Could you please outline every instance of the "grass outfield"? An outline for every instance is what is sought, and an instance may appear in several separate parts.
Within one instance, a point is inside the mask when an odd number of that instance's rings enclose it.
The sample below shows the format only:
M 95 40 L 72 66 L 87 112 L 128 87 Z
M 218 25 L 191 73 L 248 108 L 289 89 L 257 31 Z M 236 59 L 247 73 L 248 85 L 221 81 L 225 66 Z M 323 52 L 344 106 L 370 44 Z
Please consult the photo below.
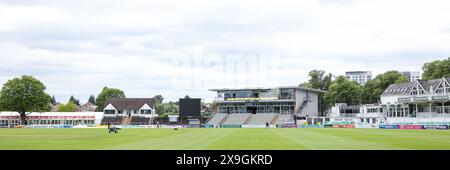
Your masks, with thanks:
M 124 150 L 131 150 L 135 149 L 154 150 L 162 149 L 173 150 L 195 150 L 212 149 L 225 150 L 229 149 L 246 150 L 296 150 L 311 149 L 315 150 L 322 149 L 360 149 L 369 150 L 392 149 L 396 150 L 405 149 L 450 149 L 450 130 L 392 130 L 370 129 L 265 129 L 245 129 L 241 128 L 231 129 L 201 129 L 191 128 L 178 130 L 168 129 L 126 129 L 122 130 L 117 134 L 108 134 L 106 129 L 0 129 L 0 150 L 7 150 L 34 149 L 40 150 L 45 149 L 58 150 L 63 149 Z

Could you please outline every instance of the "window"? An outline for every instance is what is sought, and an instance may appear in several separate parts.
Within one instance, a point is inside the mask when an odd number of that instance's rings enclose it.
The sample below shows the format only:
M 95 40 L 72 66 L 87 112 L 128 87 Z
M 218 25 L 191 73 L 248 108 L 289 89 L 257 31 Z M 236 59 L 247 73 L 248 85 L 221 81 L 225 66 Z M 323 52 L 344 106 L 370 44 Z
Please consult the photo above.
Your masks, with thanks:
M 411 91 L 411 95 L 420 95 L 424 94 L 424 90 L 422 89 L 418 89 L 417 87 L 413 87 L 413 89 Z
M 104 110 L 105 114 L 115 114 L 115 110 L 105 110 L 105 112 Z
M 139 112 L 142 114 L 151 114 L 151 110 L 149 109 L 143 109 Z
M 294 94 L 295 96 L 294 91 L 294 89 L 284 89 L 280 90 L 281 99 L 294 99 Z
M 368 108 L 367 111 L 369 113 L 377 113 L 378 109 L 376 108 Z
M 449 92 L 450 88 L 449 84 L 445 81 L 444 82 L 444 79 L 438 87 L 436 91 L 436 93 L 441 93 L 441 94 L 443 93 L 450 92 L 450 90 Z
M 123 110 L 118 110 L 118 114 L 123 114 Z

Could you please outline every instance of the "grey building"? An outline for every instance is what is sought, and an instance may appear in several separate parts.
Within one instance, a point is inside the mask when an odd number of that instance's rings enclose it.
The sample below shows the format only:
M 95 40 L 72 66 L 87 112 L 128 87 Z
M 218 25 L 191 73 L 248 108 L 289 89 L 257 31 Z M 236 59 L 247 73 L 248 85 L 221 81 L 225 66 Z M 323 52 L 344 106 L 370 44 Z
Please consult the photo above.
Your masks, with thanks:
M 370 71 L 349 71 L 345 73 L 345 76 L 349 79 L 355 81 L 361 85 L 364 85 L 367 81 L 372 80 L 372 72 Z
M 217 95 L 214 100 L 217 105 L 217 109 L 216 113 L 224 113 L 228 114 L 235 113 L 248 113 L 252 114 L 265 113 L 288 114 L 293 114 L 301 116 L 315 117 L 319 116 L 318 93 L 324 93 L 325 91 L 297 86 L 283 86 L 285 87 L 267 88 L 252 88 L 230 89 L 210 89 L 210 91 L 216 91 Z
M 417 80 L 421 80 L 422 78 L 421 74 L 419 73 L 421 72 L 405 71 L 401 73 L 401 74 L 411 82 L 413 82 Z

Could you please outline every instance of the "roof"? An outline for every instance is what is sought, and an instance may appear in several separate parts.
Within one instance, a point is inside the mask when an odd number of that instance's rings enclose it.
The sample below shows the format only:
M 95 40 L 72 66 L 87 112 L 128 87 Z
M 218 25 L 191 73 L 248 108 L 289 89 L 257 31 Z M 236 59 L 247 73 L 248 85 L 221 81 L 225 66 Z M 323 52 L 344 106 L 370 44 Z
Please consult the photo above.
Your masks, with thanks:
M 432 86 L 435 91 L 437 87 L 438 86 L 442 79 L 442 78 L 440 79 L 435 79 L 427 81 L 423 80 L 419 80 L 420 83 L 425 90 L 425 91 L 429 92 L 431 89 Z
M 382 94 L 383 95 L 396 95 L 409 94 L 409 93 L 413 87 L 415 83 L 413 82 L 407 82 L 409 83 L 405 83 L 393 84 L 389 85 Z
M 149 106 L 153 108 L 154 100 L 153 98 L 115 98 L 108 100 L 105 104 L 105 106 L 109 104 L 113 105 L 116 109 L 120 110 L 129 109 L 140 109 L 144 104 L 148 104 Z
M 418 80 L 414 82 L 402 83 L 398 83 L 389 85 L 382 94 L 383 95 L 405 95 L 409 94 L 411 90 L 417 82 L 418 83 L 424 88 L 424 90 L 428 93 L 432 92 L 431 91 L 431 87 L 434 90 L 436 90 L 437 86 L 438 86 L 442 79 L 441 77 L 440 79 L 426 80 Z M 450 81 L 450 77 L 446 77 L 448 78 L 443 78 L 446 79 L 448 81 Z
M 373 72 L 369 71 L 348 71 L 344 73 L 349 74 L 365 74 L 370 73 L 370 74 Z
M 311 91 L 320 93 L 324 93 L 327 91 L 316 89 L 303 87 L 301 86 L 279 86 L 281 87 L 264 88 L 260 87 L 256 87 L 238 88 L 225 88 L 213 89 L 209 89 L 209 91 L 237 91 L 254 90 L 263 90 L 280 89 L 298 89 L 307 91 Z

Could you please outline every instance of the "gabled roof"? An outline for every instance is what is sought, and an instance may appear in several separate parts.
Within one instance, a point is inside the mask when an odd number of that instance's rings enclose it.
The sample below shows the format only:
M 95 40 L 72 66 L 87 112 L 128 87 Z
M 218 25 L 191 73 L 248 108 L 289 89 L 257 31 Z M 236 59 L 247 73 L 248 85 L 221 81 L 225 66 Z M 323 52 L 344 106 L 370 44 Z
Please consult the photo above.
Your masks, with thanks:
M 105 106 L 109 104 L 113 105 L 117 110 L 132 109 L 139 109 L 145 104 L 146 104 L 153 108 L 154 99 L 152 98 L 115 98 L 108 100 L 105 104 Z
M 398 95 L 409 94 L 409 93 L 414 86 L 415 83 L 413 82 L 407 82 L 409 83 L 405 83 L 393 84 L 389 85 L 382 94 L 383 95 Z
M 427 93 L 431 93 L 431 86 L 433 89 L 433 91 L 435 91 L 439 85 L 439 84 L 442 80 L 442 78 L 438 79 L 428 80 L 417 80 L 416 82 L 402 83 L 392 84 L 388 86 L 382 94 L 383 95 L 405 95 L 409 94 L 411 90 L 416 84 L 416 83 L 420 83 L 418 84 L 423 87 L 426 92 Z M 446 80 L 450 82 L 450 77 L 447 77 Z
M 439 84 L 441 82 L 442 78 L 440 79 L 435 79 L 426 81 L 424 80 L 419 80 L 419 82 L 422 86 L 426 92 L 430 92 L 432 86 L 434 91 L 435 90 Z

